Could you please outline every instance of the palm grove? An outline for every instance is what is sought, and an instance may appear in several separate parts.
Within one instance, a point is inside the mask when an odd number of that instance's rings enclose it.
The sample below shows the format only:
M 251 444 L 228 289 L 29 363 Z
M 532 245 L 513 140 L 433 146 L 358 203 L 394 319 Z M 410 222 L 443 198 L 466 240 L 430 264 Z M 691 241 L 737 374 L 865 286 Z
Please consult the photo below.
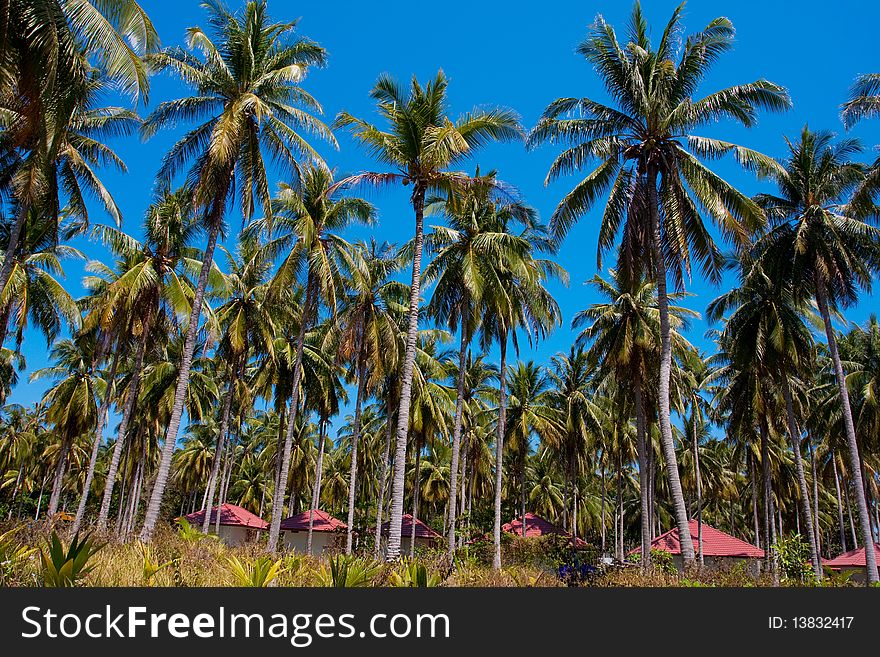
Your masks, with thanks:
M 369 118 L 342 112 L 330 124 L 302 82 L 328 55 L 320 45 L 270 18 L 265 2 L 251 1 L 237 11 L 206 1 L 206 26 L 187 29 L 184 46 L 161 49 L 150 19 L 134 1 L 15 0 L 4 4 L 0 50 L 0 191 L 2 195 L 0 294 L 0 401 L 23 379 L 49 381 L 45 397 L 31 408 L 7 403 L 0 417 L 0 494 L 6 519 L 55 518 L 59 509 L 74 511 L 73 532 L 91 526 L 148 541 L 159 525 L 180 514 L 231 501 L 271 520 L 265 549 L 277 551 L 282 517 L 320 507 L 347 519 L 346 551 L 379 552 L 379 527 L 389 522 L 386 558 L 414 552 L 400 530 L 404 512 L 443 529 L 450 559 L 468 539 L 485 535 L 501 568 L 501 522 L 533 510 L 623 560 L 628 549 L 641 546 L 643 567 L 650 567 L 650 539 L 695 517 L 769 548 L 785 535 L 800 534 L 819 578 L 820 557 L 876 541 L 880 523 L 880 324 L 848 325 L 845 313 L 871 285 L 880 265 L 876 205 L 879 166 L 863 164 L 858 141 L 807 128 L 780 143 L 781 159 L 699 133 L 720 119 L 752 127 L 761 112 L 783 112 L 792 104 L 784 88 L 764 79 L 707 92 L 702 78 L 733 45 L 733 26 L 723 17 L 684 38 L 680 6 L 654 41 L 638 4 L 623 35 L 598 17 L 577 49 L 603 83 L 608 99 L 563 98 L 553 101 L 530 131 L 505 107 L 452 113 L 444 75 L 404 85 L 383 74 L 370 92 L 377 113 Z M 568 278 L 553 256 L 569 229 L 588 214 L 599 219 L 598 272 L 589 284 L 602 300 L 575 314 L 576 343 L 544 365 L 519 359 L 520 343 L 540 340 L 564 321 L 548 283 Z M 576 180 L 545 224 L 498 172 L 477 166 L 480 147 L 500 140 L 556 150 L 546 182 L 573 175 Z M 149 208 L 134 231 L 100 178 L 103 170 L 126 167 L 112 149 L 114 139 L 151 137 L 178 124 L 186 129 L 160 162 Z M 379 214 L 365 190 L 400 185 L 409 192 L 414 230 L 395 242 L 346 240 L 346 230 L 359 223 L 382 235 Z M 689 344 L 686 285 L 694 270 L 715 283 L 729 270 L 737 280 L 704 310 L 714 325 L 712 354 Z M 841 109 L 844 128 L 880 114 L 880 74 L 859 77 Z M 86 257 L 67 242 L 82 235 L 107 247 L 107 261 L 88 261 L 84 297 L 76 299 L 62 286 L 64 263 Z M 340 178 L 320 156 L 347 131 L 375 163 L 371 170 Z M 749 198 L 712 171 L 713 160 L 727 156 L 763 180 L 766 192 Z M 37 330 L 49 344 L 52 366 L 28 373 L 20 348 Z M 146 110 L 151 74 L 177 78 L 183 95 Z M 701 539 L 681 545 L 686 564 L 702 561 Z M 102 105 L 120 90 L 135 110 Z M 222 238 L 234 220 L 245 226 L 232 244 Z M 877 565 L 868 549 L 868 580 L 877 582 Z

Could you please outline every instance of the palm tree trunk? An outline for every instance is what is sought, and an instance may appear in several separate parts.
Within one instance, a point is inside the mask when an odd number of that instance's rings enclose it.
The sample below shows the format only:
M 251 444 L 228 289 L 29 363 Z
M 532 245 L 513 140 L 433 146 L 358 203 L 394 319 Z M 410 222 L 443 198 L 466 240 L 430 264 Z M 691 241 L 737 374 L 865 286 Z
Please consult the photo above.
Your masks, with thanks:
M 663 253 L 657 189 L 657 173 L 655 169 L 648 175 L 649 202 L 653 232 L 653 245 L 660 325 L 661 339 L 658 399 L 659 423 L 662 452 L 667 471 L 669 491 L 674 510 L 680 538 L 682 560 L 686 567 L 693 564 L 695 557 L 693 544 L 690 535 L 687 512 L 680 480 L 670 417 L 670 384 L 672 361 L 672 351 L 667 290 L 666 267 Z
M 321 484 L 323 469 L 323 461 L 325 449 L 327 420 L 323 417 L 319 421 L 319 446 L 315 469 L 316 470 L 312 496 L 312 501 L 309 515 L 309 519 L 307 539 L 307 555 L 312 556 L 313 524 L 314 519 L 312 511 L 320 507 L 320 502 Z
M 62 490 L 63 480 L 66 468 L 66 461 L 73 441 L 65 436 L 62 442 L 57 461 L 53 481 L 52 490 L 47 511 L 47 517 L 50 521 L 58 510 Z
M 226 196 L 231 182 L 232 171 L 229 171 L 219 192 L 214 200 L 211 212 L 207 246 L 205 251 L 189 319 L 172 409 L 172 414 L 167 428 L 159 466 L 146 512 L 143 526 L 140 537 L 145 543 L 150 541 L 158 519 L 161 505 L 167 483 L 185 403 L 200 318 L 209 276 L 213 262 L 213 256 L 220 230 L 225 207 Z
M 202 525 L 202 533 L 207 534 L 210 527 L 211 515 L 214 505 L 214 499 L 221 462 L 224 453 L 225 445 L 235 386 L 233 371 L 240 369 L 234 366 L 230 371 L 223 407 L 221 414 L 221 420 L 210 474 L 206 492 L 206 500 L 204 506 L 205 513 Z M 218 504 L 217 520 L 219 521 L 220 511 Z
M 845 375 L 839 353 L 834 329 L 831 321 L 824 284 L 816 272 L 816 299 L 824 324 L 829 350 L 833 364 L 838 386 L 850 460 L 853 487 L 861 528 L 863 543 L 866 547 L 866 574 L 867 584 L 870 585 L 880 581 L 875 550 L 870 549 L 873 543 L 870 520 L 860 465 L 861 461 L 854 426 Z
M 10 500 L 8 512 L 7 521 L 11 520 L 13 508 L 16 499 L 17 497 L 24 467 L 19 466 L 15 484 L 13 489 L 12 496 Z M 21 506 L 19 503 L 19 513 Z
M 97 529 L 102 532 L 106 527 L 113 490 L 120 460 L 128 429 L 136 404 L 142 373 L 145 356 L 155 310 L 151 303 L 142 324 L 142 332 L 133 366 L 129 389 L 123 409 L 123 415 L 118 429 L 117 438 L 108 468 L 102 500 L 97 521 Z
M 385 558 L 389 561 L 399 559 L 401 544 L 401 528 L 404 499 L 406 454 L 412 387 L 412 380 L 418 331 L 421 266 L 423 247 L 423 221 L 426 187 L 420 182 L 416 182 L 412 195 L 412 203 L 415 215 L 415 235 L 413 245 L 413 262 L 408 317 L 408 325 L 402 374 L 394 459 L 395 467 L 392 485 L 389 536 Z
M 271 553 L 277 550 L 289 472 L 290 458 L 300 395 L 301 375 L 305 336 L 314 315 L 314 310 L 317 305 L 317 282 L 311 273 L 307 276 L 306 291 L 306 297 L 304 301 L 297 341 L 297 347 L 293 373 L 293 381 L 279 475 L 279 480 L 273 496 L 272 518 L 267 548 Z
M 847 552 L 846 534 L 845 529 L 843 504 L 841 492 L 840 480 L 837 465 L 836 455 L 832 450 L 831 455 L 835 484 L 839 533 L 842 552 Z
M 858 539 L 854 521 L 853 519 L 849 488 L 851 488 L 846 481 L 844 483 L 844 500 L 845 500 L 851 539 L 853 545 L 853 549 L 858 549 L 860 545 Z
M 376 514 L 376 522 L 374 540 L 374 555 L 377 560 L 381 554 L 381 529 L 388 477 L 388 473 L 391 443 L 394 426 L 391 413 L 391 396 L 389 392 L 388 400 L 386 404 L 387 410 L 385 443 L 383 452 L 382 467 L 380 478 L 380 488 Z
M 816 547 L 820 560 L 822 552 L 822 537 L 820 523 L 819 500 L 819 494 L 817 473 L 816 458 L 812 440 L 808 431 L 807 435 L 808 441 L 808 446 L 810 454 L 811 472 L 813 488 L 814 533 L 816 542 Z
M 645 431 L 645 416 L 642 389 L 642 383 L 638 373 L 633 378 L 637 439 L 637 452 L 639 464 L 639 476 L 641 520 L 641 569 L 646 572 L 650 567 L 651 532 L 650 491 L 649 469 L 647 461 L 647 455 Z
M 356 497 L 356 482 L 358 467 L 358 445 L 360 437 L 362 406 L 366 388 L 366 351 L 364 347 L 364 336 L 361 335 L 359 341 L 357 372 L 358 385 L 355 412 L 351 451 L 350 478 L 348 496 L 348 509 L 346 539 L 346 555 L 350 555 L 352 551 L 354 517 Z
M 694 413 L 692 420 L 693 448 L 694 456 L 694 466 L 696 497 L 696 513 L 698 533 L 697 550 L 697 557 L 700 565 L 704 566 L 703 539 L 702 506 L 702 490 L 699 453 L 699 445 L 697 433 L 697 428 L 696 413 Z
M 411 533 L 410 540 L 410 559 L 414 558 L 416 537 L 416 523 L 418 515 L 418 511 L 420 488 L 420 469 L 421 447 L 420 435 L 416 436 L 414 463 L 413 503 L 412 512 Z
M 795 462 L 799 493 L 801 504 L 801 511 L 804 517 L 807 539 L 810 546 L 811 560 L 816 578 L 822 580 L 822 568 L 817 545 L 813 516 L 800 446 L 800 430 L 795 419 L 793 403 L 789 379 L 787 375 L 782 375 L 782 382 L 783 395 L 786 407 L 786 413 L 789 435 Z
M 462 312 L 462 319 L 460 323 L 461 339 L 459 354 L 456 401 L 452 443 L 450 478 L 450 497 L 448 503 L 449 511 L 447 541 L 447 553 L 450 565 L 454 566 L 456 527 L 456 513 L 458 474 L 463 416 L 465 378 L 467 362 L 468 332 L 466 325 L 467 321 Z
M 520 486 L 521 508 L 521 517 L 522 521 L 521 534 L 522 537 L 526 537 L 527 530 L 526 523 L 526 467 L 527 445 L 524 445 L 522 455 L 520 459 Z
M 495 457 L 495 487 L 493 537 L 494 548 L 493 557 L 493 569 L 501 570 L 501 522 L 502 500 L 503 464 L 503 450 L 506 427 L 506 369 L 507 333 L 506 329 L 502 329 L 502 334 L 500 338 L 499 408 L 499 414 L 497 426 Z
M 103 437 L 103 431 L 112 398 L 117 370 L 121 350 L 121 346 L 117 340 L 117 348 L 113 357 L 109 378 L 110 382 L 105 392 L 105 397 L 99 410 L 93 443 L 86 478 L 72 529 L 74 535 L 78 533 L 83 520 L 91 486 L 94 477 L 98 454 Z
M 6 296 L 6 287 L 9 282 L 14 265 L 15 259 L 28 211 L 28 204 L 22 203 L 17 214 L 16 219 L 9 237 L 3 260 L 2 267 L 0 267 L 0 298 Z M 5 341 L 8 329 L 8 315 L 5 322 L 0 323 L 0 349 Z
M 762 547 L 758 508 L 757 491 L 757 484 L 755 475 L 754 458 L 750 448 L 748 453 L 749 461 L 749 474 L 751 486 L 752 509 L 755 543 L 759 548 Z
M 771 541 L 772 519 L 772 512 L 771 507 L 772 501 L 771 478 L 769 459 L 769 440 L 766 419 L 762 418 L 760 426 L 761 458 L 764 506 L 763 507 L 763 541 L 768 569 L 774 569 L 775 567 L 772 553 L 773 549 L 773 544 Z
M 603 557 L 605 556 L 606 540 L 606 496 L 605 473 L 605 465 L 604 458 L 602 458 L 601 469 L 601 520 L 601 552 Z

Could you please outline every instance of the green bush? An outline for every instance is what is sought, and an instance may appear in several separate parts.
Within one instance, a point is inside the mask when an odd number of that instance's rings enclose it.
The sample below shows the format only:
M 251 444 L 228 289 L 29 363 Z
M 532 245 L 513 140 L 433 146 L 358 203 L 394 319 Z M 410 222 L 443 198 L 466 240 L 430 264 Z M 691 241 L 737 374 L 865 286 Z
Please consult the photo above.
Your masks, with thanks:
M 44 585 L 48 587 L 74 587 L 96 566 L 88 564 L 92 557 L 102 549 L 105 544 L 96 544 L 89 534 L 81 538 L 76 534 L 66 548 L 54 530 L 46 546 L 41 552 L 42 572 Z

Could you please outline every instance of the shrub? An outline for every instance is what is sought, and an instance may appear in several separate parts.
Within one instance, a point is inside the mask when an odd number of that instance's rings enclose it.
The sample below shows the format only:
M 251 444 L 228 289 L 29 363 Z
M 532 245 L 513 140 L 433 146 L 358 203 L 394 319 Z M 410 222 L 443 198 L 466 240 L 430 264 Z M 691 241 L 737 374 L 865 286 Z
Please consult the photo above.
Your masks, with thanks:
M 783 578 L 790 581 L 804 582 L 811 576 L 812 570 L 810 563 L 810 548 L 806 541 L 797 533 L 788 537 L 780 537 L 772 548 L 776 555 Z
M 244 587 L 269 587 L 279 575 L 283 572 L 282 559 L 273 560 L 267 556 L 261 556 L 254 559 L 250 562 L 243 562 L 235 556 L 227 558 L 228 570 L 236 585 Z
M 41 550 L 42 572 L 44 585 L 48 587 L 74 587 L 96 566 L 88 564 L 93 556 L 103 548 L 105 544 L 96 544 L 89 535 L 82 537 L 75 535 L 66 549 L 55 531 L 53 531 L 46 547 Z
M 338 555 L 329 559 L 329 567 L 321 566 L 318 576 L 321 586 L 342 588 L 367 587 L 373 583 L 373 579 L 378 575 L 382 568 L 381 564 L 361 558 Z
M 414 561 L 404 561 L 397 570 L 393 571 L 389 574 L 389 583 L 395 587 L 436 587 L 441 585 L 442 579 L 438 574 L 429 572 L 425 565 Z

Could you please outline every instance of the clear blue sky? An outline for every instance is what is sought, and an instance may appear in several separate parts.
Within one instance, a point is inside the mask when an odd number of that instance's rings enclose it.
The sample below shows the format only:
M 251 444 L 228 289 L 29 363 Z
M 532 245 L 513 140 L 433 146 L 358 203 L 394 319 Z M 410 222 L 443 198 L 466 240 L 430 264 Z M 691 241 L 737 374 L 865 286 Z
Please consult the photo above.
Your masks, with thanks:
M 300 32 L 322 44 L 329 51 L 329 66 L 311 72 L 302 85 L 323 104 L 328 123 L 342 108 L 358 116 L 376 118 L 368 92 L 381 71 L 406 81 L 414 74 L 424 81 L 441 67 L 451 80 L 449 90 L 453 115 L 479 105 L 503 105 L 515 109 L 529 129 L 545 106 L 557 96 L 605 97 L 596 75 L 574 50 L 598 13 L 622 32 L 632 5 L 624 0 L 539 3 L 518 1 L 421 3 L 409 1 L 296 3 L 270 0 L 270 13 L 277 21 L 301 17 Z M 722 124 L 707 129 L 704 134 L 723 137 L 775 156 L 784 155 L 783 135 L 795 135 L 803 125 L 843 132 L 837 113 L 856 74 L 880 71 L 875 28 L 880 22 L 880 2 L 841 0 L 833 3 L 804 0 L 800 2 L 691 0 L 684 13 L 687 32 L 695 31 L 720 14 L 731 19 L 737 30 L 736 49 L 717 64 L 703 86 L 703 92 L 764 77 L 789 88 L 795 108 L 783 115 L 763 115 L 757 127 L 749 130 Z M 535 350 L 525 347 L 521 357 L 545 362 L 557 351 L 567 351 L 574 335 L 569 326 L 572 315 L 596 299 L 582 284 L 596 273 L 597 211 L 585 216 L 569 235 L 558 257 L 570 275 L 570 285 L 552 287 L 564 313 L 564 325 Z M 136 235 L 151 194 L 153 179 L 162 157 L 179 133 L 164 133 L 143 144 L 134 137 L 113 144 L 130 169 L 126 175 L 104 172 L 104 178 L 124 213 L 124 229 Z M 484 170 L 495 168 L 546 218 L 575 179 L 543 187 L 545 173 L 557 150 L 549 146 L 528 154 L 520 143 L 488 147 L 473 161 Z M 142 0 L 165 45 L 182 44 L 186 27 L 205 23 L 205 12 L 195 0 Z M 370 196 L 382 213 L 377 227 L 351 231 L 352 240 L 373 234 L 377 239 L 401 243 L 412 234 L 412 214 L 404 192 L 384 191 Z M 340 151 L 317 144 L 329 163 L 343 174 L 376 167 L 345 134 L 339 134 Z M 721 162 L 715 169 L 750 195 L 763 186 L 731 162 Z M 47 350 L 42 336 L 30 331 L 24 345 L 29 372 L 46 364 Z M 184 93 L 174 79 L 163 75 L 154 78 L 149 107 Z M 665 0 L 647 0 L 643 5 L 656 34 L 662 29 L 676 3 Z M 720 291 L 696 277 L 687 287 L 695 295 L 685 304 L 700 312 Z M 28 404 L 40 398 L 46 383 L 29 384 L 24 377 L 8 401 Z M 880 142 L 880 120 L 854 129 L 869 149 Z M 848 314 L 852 320 L 863 321 L 880 298 L 876 292 Z M 81 295 L 82 265 L 70 263 L 68 268 L 68 290 Z M 707 327 L 701 320 L 692 326 L 690 337 L 699 347 L 712 348 L 703 335 Z M 91 257 L 107 261 L 107 253 L 99 245 L 76 243 Z M 228 216 L 230 243 L 241 226 L 240 216 Z M 96 207 L 93 221 L 107 221 Z

